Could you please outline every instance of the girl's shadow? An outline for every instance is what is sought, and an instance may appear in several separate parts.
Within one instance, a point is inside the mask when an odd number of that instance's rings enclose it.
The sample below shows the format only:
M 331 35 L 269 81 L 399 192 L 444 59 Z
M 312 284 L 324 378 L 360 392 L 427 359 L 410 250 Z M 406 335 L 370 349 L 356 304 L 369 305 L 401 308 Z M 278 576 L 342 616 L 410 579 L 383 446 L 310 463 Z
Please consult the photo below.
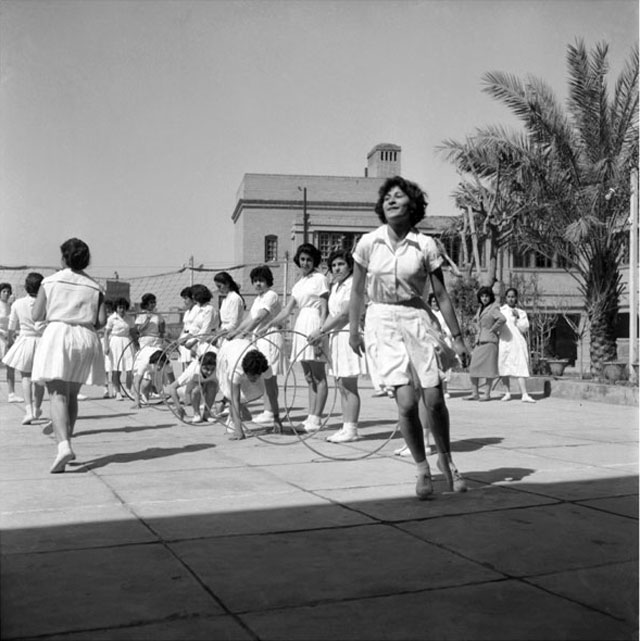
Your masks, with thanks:
M 129 463 L 142 460 L 150 460 L 158 458 L 171 456 L 184 453 L 196 452 L 215 447 L 213 444 L 194 444 L 179 448 L 170 448 L 152 447 L 138 452 L 134 452 L 123 454 L 115 454 L 106 456 L 89 461 L 81 462 L 71 462 L 68 466 L 78 466 L 74 473 L 83 473 L 106 466 L 112 463 Z

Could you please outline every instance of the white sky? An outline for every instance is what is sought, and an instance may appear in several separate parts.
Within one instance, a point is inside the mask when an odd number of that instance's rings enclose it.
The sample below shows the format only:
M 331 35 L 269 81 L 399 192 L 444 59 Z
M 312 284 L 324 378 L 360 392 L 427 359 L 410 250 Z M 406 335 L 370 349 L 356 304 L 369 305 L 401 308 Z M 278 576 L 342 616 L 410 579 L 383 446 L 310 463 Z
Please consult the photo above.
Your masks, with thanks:
M 420 183 L 430 194 L 429 214 L 455 214 L 450 195 L 457 182 L 455 172 L 434 151 L 445 138 L 462 139 L 477 127 L 500 122 L 515 125 L 505 109 L 481 92 L 481 75 L 494 70 L 541 77 L 565 98 L 567 45 L 579 37 L 590 47 L 603 40 L 610 44 L 611 85 L 638 39 L 638 4 L 636 0 L 438 0 L 249 1 L 0 0 L 0 265 L 58 265 L 60 242 L 75 235 L 89 243 L 93 257 L 90 272 L 97 276 L 153 274 L 180 268 L 194 254 L 195 263 L 217 268 L 234 265 L 232 215 L 236 193 L 245 172 L 363 176 L 367 153 L 379 141 L 402 145 L 403 175 Z

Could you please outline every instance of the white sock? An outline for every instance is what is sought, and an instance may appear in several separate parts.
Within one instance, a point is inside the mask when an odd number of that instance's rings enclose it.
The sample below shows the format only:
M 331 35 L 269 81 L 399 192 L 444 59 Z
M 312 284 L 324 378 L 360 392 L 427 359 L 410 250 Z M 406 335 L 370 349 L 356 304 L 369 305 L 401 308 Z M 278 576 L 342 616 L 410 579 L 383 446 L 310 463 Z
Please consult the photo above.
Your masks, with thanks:
M 307 421 L 310 424 L 316 425 L 320 425 L 322 419 L 318 416 L 309 414 Z
M 274 413 L 273 412 L 268 410 L 264 410 L 263 412 L 266 417 L 272 418 L 274 417 Z
M 357 432 L 357 427 L 358 429 L 357 423 L 353 423 L 345 422 L 342 428 L 344 431 L 348 431 Z

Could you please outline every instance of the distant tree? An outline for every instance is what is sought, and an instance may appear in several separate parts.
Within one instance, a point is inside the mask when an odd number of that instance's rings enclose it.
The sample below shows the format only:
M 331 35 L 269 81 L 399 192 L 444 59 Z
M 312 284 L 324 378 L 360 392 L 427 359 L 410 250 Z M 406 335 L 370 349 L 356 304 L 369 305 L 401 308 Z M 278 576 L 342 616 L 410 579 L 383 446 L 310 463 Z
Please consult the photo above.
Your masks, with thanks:
M 590 355 L 594 373 L 601 374 L 604 361 L 616 359 L 615 324 L 622 290 L 620 264 L 627 237 L 631 170 L 638 162 L 638 50 L 635 46 L 610 95 L 606 80 L 608 70 L 608 44 L 602 43 L 587 51 L 583 42 L 579 40 L 568 48 L 567 60 L 569 93 L 566 109 L 562 108 L 551 90 L 542 80 L 529 76 L 524 80 L 503 72 L 486 73 L 484 77 L 484 91 L 507 107 L 523 123 L 523 131 L 515 132 L 496 126 L 479 129 L 463 143 L 445 141 L 441 149 L 457 167 L 462 179 L 454 197 L 459 205 L 471 207 L 497 241 L 522 251 L 533 250 L 549 258 L 554 258 L 576 281 L 583 298 L 591 333 Z

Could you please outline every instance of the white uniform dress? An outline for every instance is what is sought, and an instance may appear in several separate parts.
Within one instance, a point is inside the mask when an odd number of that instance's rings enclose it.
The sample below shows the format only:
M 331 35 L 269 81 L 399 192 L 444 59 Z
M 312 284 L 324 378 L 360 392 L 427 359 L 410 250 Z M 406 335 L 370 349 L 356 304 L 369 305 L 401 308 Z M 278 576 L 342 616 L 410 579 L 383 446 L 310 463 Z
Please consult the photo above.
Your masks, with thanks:
M 244 313 L 244 301 L 240 295 L 234 291 L 230 291 L 225 297 L 221 304 L 219 312 L 220 320 L 220 329 L 225 330 L 232 330 L 239 326 L 242 320 Z
M 300 361 L 325 361 L 326 359 L 322 351 L 307 342 L 307 336 L 314 331 L 321 328 L 322 322 L 320 314 L 322 302 L 321 298 L 327 296 L 329 289 L 326 277 L 319 272 L 314 271 L 298 280 L 292 289 L 291 295 L 296 301 L 299 311 L 295 324 L 290 357 L 291 362 Z
M 0 300 L 0 359 L 3 358 L 7 351 L 8 346 L 7 333 L 11 308 L 11 304 Z
M 179 338 L 183 339 L 190 333 L 194 319 L 198 315 L 199 309 L 199 305 L 193 305 L 190 309 L 186 310 L 183 315 L 183 327 Z M 190 349 L 187 348 L 181 343 L 179 347 L 180 359 L 181 363 L 186 364 L 190 363 L 193 359 L 193 355 Z
M 349 344 L 349 332 L 344 329 L 332 332 L 329 338 L 329 346 L 330 362 L 329 373 L 335 377 L 352 377 L 367 373 L 365 357 L 360 357 L 354 353 Z M 332 284 L 328 302 L 328 311 L 330 316 L 337 316 L 348 311 L 353 279 L 351 275 L 342 282 Z
M 257 337 L 263 327 L 279 314 L 282 309 L 278 294 L 274 291 L 269 289 L 256 297 L 250 310 L 250 315 L 252 319 L 257 318 L 260 311 L 264 311 L 267 313 L 260 322 L 254 329 L 253 334 L 256 348 L 264 354 L 274 375 L 283 375 L 286 371 L 286 365 L 284 351 L 284 338 L 281 332 L 276 329 L 271 330 L 261 337 Z
M 32 309 L 36 298 L 28 295 L 17 300 L 12 304 L 11 309 L 8 328 L 14 332 L 19 330 L 19 335 L 2 360 L 4 364 L 21 372 L 31 372 L 37 345 L 41 337 L 45 326 L 45 322 L 33 322 L 32 317 Z
M 194 336 L 202 336 L 198 340 L 196 352 L 199 357 L 209 351 L 217 351 L 208 341 L 206 337 L 217 329 L 218 321 L 218 313 L 210 302 L 200 306 L 195 306 L 198 310 L 192 322 L 190 333 Z
M 41 285 L 46 294 L 46 319 L 47 323 L 35 354 L 32 373 L 32 381 L 42 383 L 53 380 L 59 380 L 90 385 L 105 385 L 104 353 L 95 326 L 98 313 L 101 288 L 97 282 L 85 274 L 65 268 L 43 279 Z
M 140 312 L 135 320 L 135 325 L 138 329 L 140 350 L 135 357 L 135 373 L 139 376 L 144 376 L 149 364 L 149 359 L 153 353 L 159 349 L 164 349 L 164 343 L 161 334 L 161 328 L 164 324 L 164 320 L 161 315 L 151 312 L 147 323 L 147 311 Z M 144 329 L 139 329 L 144 326 Z
M 244 403 L 250 402 L 259 398 L 264 394 L 264 387 L 263 378 L 272 378 L 273 374 L 270 368 L 254 383 L 249 380 L 242 368 L 241 364 L 246 353 L 255 348 L 251 341 L 241 338 L 236 338 L 224 342 L 220 348 L 217 356 L 216 375 L 220 391 L 226 399 L 230 400 L 232 395 L 232 384 L 240 384 L 240 400 Z
M 505 304 L 500 308 L 500 312 L 506 317 L 506 323 L 501 328 L 499 336 L 498 355 L 498 370 L 500 376 L 529 377 L 530 373 L 529 366 L 529 353 L 527 341 L 524 335 L 529 330 L 529 321 L 525 311 Z
M 110 331 L 109 342 L 109 351 L 110 367 L 111 371 L 117 371 L 125 373 L 133 370 L 135 353 L 132 341 L 131 331 L 134 326 L 133 320 L 125 313 L 125 317 L 120 317 L 115 311 L 107 320 L 106 329 Z
M 413 229 L 394 249 L 389 241 L 387 224 L 377 229 L 364 235 L 357 244 L 353 256 L 356 263 L 368 270 L 367 293 L 370 302 L 366 310 L 364 337 L 369 365 L 376 371 L 375 377 L 384 387 L 393 387 L 412 383 L 423 388 L 437 387 L 444 378 L 444 372 L 455 364 L 455 353 L 444 345 L 437 320 L 422 298 L 429 274 L 443 264 L 434 239 Z

